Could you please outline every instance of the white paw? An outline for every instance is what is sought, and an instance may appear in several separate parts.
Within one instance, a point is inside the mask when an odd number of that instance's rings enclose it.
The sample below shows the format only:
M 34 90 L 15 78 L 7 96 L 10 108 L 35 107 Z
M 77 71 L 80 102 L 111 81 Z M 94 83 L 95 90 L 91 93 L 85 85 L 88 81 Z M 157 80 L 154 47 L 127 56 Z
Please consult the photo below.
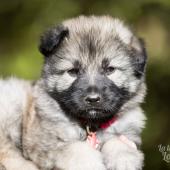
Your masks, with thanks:
M 38 169 L 32 162 L 22 159 L 9 158 L 3 161 L 3 165 L 5 168 L 5 170 L 38 170 Z
M 59 166 L 58 167 L 65 170 L 106 170 L 106 169 L 103 163 L 102 157 L 100 152 L 94 149 L 88 144 L 85 142 L 77 142 L 77 143 L 70 145 L 65 156 L 66 157 L 60 157 L 59 164 Z
M 124 143 L 117 139 L 116 139 L 108 141 L 104 146 L 103 145 L 102 151 L 104 159 L 105 167 L 106 165 L 107 170 L 141 170 L 143 166 L 143 154 L 138 150 L 130 147 Z

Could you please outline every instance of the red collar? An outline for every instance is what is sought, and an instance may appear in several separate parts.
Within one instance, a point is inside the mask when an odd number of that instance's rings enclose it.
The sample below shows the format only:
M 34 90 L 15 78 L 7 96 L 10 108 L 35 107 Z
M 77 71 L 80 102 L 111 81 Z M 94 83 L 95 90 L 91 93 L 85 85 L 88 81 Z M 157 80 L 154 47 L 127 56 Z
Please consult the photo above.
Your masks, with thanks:
M 106 129 L 112 125 L 117 119 L 117 116 L 113 116 L 111 119 L 106 122 L 105 122 L 101 124 L 100 123 L 100 127 L 99 125 L 100 129 Z
M 101 130 L 99 129 L 103 130 L 108 128 L 114 123 L 115 123 L 116 120 L 117 122 L 118 116 L 116 115 L 114 116 L 110 119 L 107 121 L 100 124 L 99 125 L 98 129 Z M 84 119 L 79 119 L 80 122 L 85 125 L 86 128 L 88 125 L 86 120 Z

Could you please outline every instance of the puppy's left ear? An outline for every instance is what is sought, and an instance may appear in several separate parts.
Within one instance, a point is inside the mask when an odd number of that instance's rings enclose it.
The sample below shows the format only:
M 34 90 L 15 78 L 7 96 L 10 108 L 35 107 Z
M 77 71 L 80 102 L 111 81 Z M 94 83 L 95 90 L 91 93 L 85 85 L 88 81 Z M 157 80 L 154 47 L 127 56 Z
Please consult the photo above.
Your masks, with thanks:
M 132 58 L 132 64 L 134 69 L 134 73 L 137 78 L 141 78 L 144 74 L 147 61 L 147 55 L 144 42 L 143 39 L 134 37 L 132 37 L 130 45 L 132 50 L 131 56 Z
M 68 29 L 61 25 L 60 25 L 58 26 L 57 26 L 51 29 L 44 33 L 45 34 L 41 37 L 40 42 L 39 49 L 42 54 L 47 57 L 54 53 L 60 45 L 64 39 L 68 34 L 69 33 Z

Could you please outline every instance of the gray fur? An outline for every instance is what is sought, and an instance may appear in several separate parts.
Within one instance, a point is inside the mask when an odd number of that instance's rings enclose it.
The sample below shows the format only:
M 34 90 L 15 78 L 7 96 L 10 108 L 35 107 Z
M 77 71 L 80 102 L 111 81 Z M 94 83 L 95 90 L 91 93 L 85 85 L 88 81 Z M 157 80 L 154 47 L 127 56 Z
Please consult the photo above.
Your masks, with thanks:
M 0 163 L 8 170 L 54 170 L 138 170 L 142 169 L 144 156 L 141 151 L 130 147 L 119 139 L 119 135 L 123 135 L 140 147 L 141 141 L 140 134 L 145 125 L 146 119 L 140 106 L 143 101 L 146 92 L 144 72 L 145 74 L 146 53 L 143 44 L 121 21 L 108 16 L 98 17 L 93 16 L 89 17 L 80 16 L 76 18 L 65 21 L 59 26 L 54 27 L 42 36 L 40 44 L 40 50 L 43 55 L 45 60 L 41 78 L 32 87 L 31 83 L 15 79 L 0 80 L 0 90 L 1 94 L 0 98 Z M 96 130 L 97 137 L 100 142 L 99 148 L 95 150 L 86 142 L 87 135 L 86 130 L 77 119 L 82 116 L 89 121 Z M 108 114 L 118 116 L 118 120 L 105 130 L 98 128 L 96 120 L 102 120 Z M 99 104 L 95 104 L 96 110 L 84 101 L 91 94 L 99 95 L 100 99 Z M 106 73 L 105 67 L 113 67 L 116 69 L 112 72 Z M 74 68 L 78 69 L 79 73 L 70 72 Z

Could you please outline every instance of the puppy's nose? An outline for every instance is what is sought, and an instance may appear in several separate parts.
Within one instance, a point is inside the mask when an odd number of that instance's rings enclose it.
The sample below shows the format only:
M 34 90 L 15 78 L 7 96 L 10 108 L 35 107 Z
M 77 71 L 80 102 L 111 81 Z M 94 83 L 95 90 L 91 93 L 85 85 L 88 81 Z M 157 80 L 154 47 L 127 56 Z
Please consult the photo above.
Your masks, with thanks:
M 99 94 L 95 93 L 94 93 L 87 95 L 85 98 L 85 102 L 89 103 L 87 104 L 92 104 L 99 103 L 101 99 Z

